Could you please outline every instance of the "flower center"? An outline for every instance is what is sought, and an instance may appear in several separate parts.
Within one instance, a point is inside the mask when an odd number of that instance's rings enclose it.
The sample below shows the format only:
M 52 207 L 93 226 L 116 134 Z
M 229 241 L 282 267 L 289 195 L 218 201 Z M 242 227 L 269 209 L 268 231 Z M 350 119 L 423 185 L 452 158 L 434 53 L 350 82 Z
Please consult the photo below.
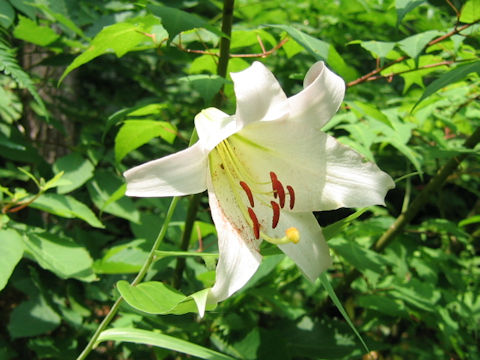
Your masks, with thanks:
M 270 236 L 266 233 L 269 233 L 278 226 L 282 210 L 287 206 L 292 211 L 295 206 L 295 193 L 294 188 L 290 185 L 284 186 L 274 171 L 268 171 L 270 181 L 262 182 L 255 178 L 241 160 L 237 156 L 234 149 L 227 138 L 217 145 L 214 151 L 219 155 L 220 162 L 219 166 L 226 175 L 230 186 L 243 216 L 252 229 L 254 237 L 258 239 L 261 237 L 266 241 L 277 245 L 291 243 L 297 243 L 301 240 L 299 230 L 293 227 L 289 228 L 285 231 L 285 236 L 279 238 Z M 271 220 L 257 217 L 257 215 L 266 211 L 259 212 L 264 207 L 271 208 Z

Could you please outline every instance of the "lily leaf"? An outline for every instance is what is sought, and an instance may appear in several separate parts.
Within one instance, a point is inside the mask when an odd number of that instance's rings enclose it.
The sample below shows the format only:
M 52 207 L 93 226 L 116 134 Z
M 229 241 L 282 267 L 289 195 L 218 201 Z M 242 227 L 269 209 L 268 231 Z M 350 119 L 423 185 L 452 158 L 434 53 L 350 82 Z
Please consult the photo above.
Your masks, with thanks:
M 170 336 L 157 332 L 149 331 L 141 329 L 121 328 L 115 328 L 103 331 L 100 335 L 97 342 L 107 341 L 107 340 L 131 342 L 156 346 L 174 351 L 176 351 L 203 359 L 214 360 L 233 360 L 233 358 L 229 356 L 209 349 L 175 337 Z

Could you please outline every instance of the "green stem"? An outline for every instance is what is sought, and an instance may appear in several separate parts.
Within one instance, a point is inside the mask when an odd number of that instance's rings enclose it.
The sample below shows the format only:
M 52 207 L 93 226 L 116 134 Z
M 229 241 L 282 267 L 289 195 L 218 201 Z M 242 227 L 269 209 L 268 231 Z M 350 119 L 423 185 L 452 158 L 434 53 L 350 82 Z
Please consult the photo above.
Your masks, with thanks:
M 192 232 L 201 197 L 202 194 L 195 194 L 190 197 L 189 201 L 189 205 L 185 222 L 184 229 L 182 236 L 180 248 L 181 251 L 187 251 L 188 249 Z M 174 274 L 173 281 L 173 287 L 179 290 L 180 286 L 182 277 L 185 267 L 186 257 L 178 257 Z
M 233 22 L 234 0 L 224 0 L 222 19 L 222 31 L 226 36 L 221 38 L 220 45 L 220 54 L 217 69 L 217 74 L 225 78 L 227 71 L 228 63 L 230 56 L 230 39 Z M 189 205 L 180 247 L 182 251 L 188 250 L 189 242 L 200 201 L 201 194 L 195 194 L 190 199 Z M 180 288 L 181 281 L 185 267 L 185 258 L 178 257 L 173 281 L 173 285 L 176 289 Z M 222 96 L 223 86 L 217 94 L 213 101 L 214 106 L 219 107 L 223 101 Z
M 222 37 L 220 41 L 220 50 L 219 61 L 217 67 L 217 75 L 218 75 L 226 79 L 229 57 L 230 59 L 230 43 L 231 33 L 233 22 L 234 0 L 224 0 L 223 7 L 222 22 L 222 26 L 221 30 L 226 36 Z M 223 85 L 217 94 L 214 99 L 213 104 L 216 107 L 220 107 L 223 101 L 222 92 L 223 94 Z
M 391 226 L 374 245 L 374 249 L 379 252 L 385 249 L 392 241 L 395 237 L 417 214 L 427 202 L 430 198 L 431 194 L 439 190 L 445 182 L 448 176 L 454 172 L 462 161 L 466 158 L 468 154 L 462 154 L 449 160 L 437 173 L 429 182 L 425 187 L 412 202 L 406 211 L 401 214 Z M 464 142 L 464 147 L 470 149 L 474 148 L 480 141 L 480 128 L 477 128 L 473 134 Z
M 154 260 L 156 251 L 164 238 L 175 209 L 180 198 L 178 197 L 174 197 L 171 202 L 164 222 L 160 231 L 148 256 L 140 271 L 131 284 L 133 286 L 138 284 L 145 276 Z M 77 358 L 77 360 L 81 360 L 85 359 L 94 347 L 97 340 L 102 331 L 106 328 L 113 319 L 124 299 L 120 296 L 115 302 L 106 316 L 102 321 L 87 345 L 82 352 Z

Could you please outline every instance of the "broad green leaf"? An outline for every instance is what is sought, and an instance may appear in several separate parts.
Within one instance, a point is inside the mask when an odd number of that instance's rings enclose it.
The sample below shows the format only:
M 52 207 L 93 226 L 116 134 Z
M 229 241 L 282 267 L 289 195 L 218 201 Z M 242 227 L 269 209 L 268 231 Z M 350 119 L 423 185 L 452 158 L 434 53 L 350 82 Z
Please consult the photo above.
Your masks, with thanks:
M 94 263 L 94 267 L 95 273 L 113 274 L 136 273 L 141 269 L 148 255 L 148 249 L 144 247 L 149 243 L 142 239 L 138 240 L 130 241 L 127 243 L 109 248 L 103 257 Z
M 215 360 L 233 360 L 233 358 L 229 356 L 189 342 L 178 338 L 162 334 L 162 333 L 139 329 L 123 328 L 116 328 L 103 331 L 100 335 L 97 342 L 108 341 L 123 341 L 151 345 L 197 357 L 202 359 Z
M 357 269 L 361 271 L 369 270 L 380 275 L 384 270 L 385 260 L 380 255 L 373 251 L 363 247 L 356 242 L 347 240 L 340 238 L 335 238 L 330 240 L 328 244 L 333 250 L 344 258 Z
M 78 218 L 85 221 L 93 227 L 104 228 L 103 224 L 98 219 L 91 209 L 81 202 L 70 196 L 51 193 L 46 193 L 37 198 L 30 206 L 30 207 L 54 214 L 55 215 L 67 218 Z
M 161 26 L 159 19 L 152 15 L 149 15 L 144 17 L 140 17 L 105 27 L 95 37 L 85 52 L 75 58 L 73 62 L 68 66 L 60 78 L 59 83 L 73 70 L 97 57 L 107 53 L 115 53 L 118 58 L 130 51 L 136 50 L 142 43 L 149 43 L 148 47 L 153 47 L 154 43 L 145 34 L 150 32 L 154 26 Z
M 104 170 L 96 172 L 94 179 L 87 183 L 87 188 L 91 198 L 94 203 L 101 212 L 106 212 L 123 218 L 136 223 L 140 222 L 140 215 L 133 202 L 131 199 L 124 196 L 112 202 L 117 196 L 125 192 L 123 191 L 118 191 L 121 186 L 123 190 L 125 183 L 114 174 Z
M 407 284 L 394 284 L 393 286 L 394 290 L 390 291 L 391 296 L 402 300 L 411 305 L 428 312 L 433 312 L 437 311 L 435 306 L 441 298 L 441 292 L 435 285 L 428 283 L 422 282 L 415 278 L 412 278 Z
M 395 5 L 397 12 L 397 26 L 403 19 L 406 14 L 411 11 L 418 6 L 425 2 L 427 0 L 395 0 Z
M 480 0 L 468 0 L 463 6 L 461 10 L 461 15 L 459 20 L 462 22 L 467 23 L 472 23 L 480 19 Z
M 155 253 L 156 257 L 161 258 L 174 256 L 175 257 L 188 257 L 192 256 L 193 257 L 210 258 L 214 258 L 214 259 L 218 258 L 219 254 L 217 253 L 206 253 L 200 252 L 178 251 L 172 251 L 156 250 Z
M 23 240 L 21 235 L 16 231 L 12 229 L 6 229 L 4 230 L 0 230 L 0 291 L 5 287 L 15 267 L 22 257 L 24 250 Z
M 175 36 L 184 31 L 196 28 L 205 28 L 220 36 L 224 35 L 215 27 L 209 25 L 204 19 L 195 14 L 186 12 L 172 7 L 153 5 L 147 5 L 147 9 L 162 19 L 162 24 L 168 32 L 169 38 L 168 42 L 171 42 L 175 37 Z
M 461 80 L 471 73 L 474 72 L 480 73 L 480 61 L 476 61 L 471 63 L 463 65 L 458 66 L 454 69 L 446 73 L 442 74 L 439 78 L 434 81 L 427 87 L 422 95 L 412 109 L 412 112 L 418 104 L 439 90 L 451 84 Z
M 115 139 L 115 157 L 117 162 L 119 162 L 131 151 L 146 143 L 153 138 L 159 136 L 169 143 L 173 143 L 176 136 L 176 128 L 168 122 L 151 120 L 146 119 L 142 120 L 133 119 L 131 120 L 126 120 L 120 129 Z
M 399 42 L 398 43 L 400 49 L 406 53 L 410 57 L 414 59 L 418 57 L 418 56 L 428 43 L 434 38 L 442 34 L 440 31 L 434 30 L 424 32 L 406 38 Z
M 192 75 L 180 78 L 179 77 L 179 81 L 184 81 L 189 83 L 193 89 L 199 93 L 203 99 L 205 104 L 209 104 L 215 95 L 226 82 L 225 79 L 217 75 L 211 75 L 199 74 L 197 75 Z
M 373 105 L 366 104 L 359 101 L 354 101 L 348 103 L 353 109 L 357 111 L 362 115 L 366 115 L 387 125 L 388 126 L 392 127 L 392 126 L 387 116 L 381 112 L 378 108 Z
M 282 29 L 288 33 L 295 41 L 301 45 L 318 60 L 323 60 L 335 71 L 347 81 L 353 80 L 356 76 L 356 71 L 347 65 L 343 59 L 332 45 L 324 41 L 315 38 L 289 25 L 268 25 L 271 27 Z
M 71 153 L 56 160 L 53 166 L 54 173 L 59 173 L 63 171 L 62 184 L 57 187 L 57 192 L 60 194 L 68 193 L 80 187 L 90 179 L 93 175 L 94 166 L 90 161 L 84 158 L 78 153 Z
M 39 232 L 29 231 L 24 238 L 24 242 L 26 251 L 41 267 L 54 273 L 62 279 L 73 278 L 83 281 L 89 282 L 95 280 L 95 276 L 92 271 L 92 267 L 93 261 L 89 254 L 85 248 L 75 243 L 72 239 L 44 232 Z
M 377 295 L 361 295 L 356 298 L 356 303 L 358 306 L 374 310 L 382 313 L 388 316 L 403 317 L 407 317 L 408 315 L 402 302 L 401 302 L 390 297 L 376 294 Z
M 25 337 L 31 337 L 47 333 L 53 330 L 59 326 L 61 322 L 61 318 L 50 306 L 44 299 L 42 296 L 37 296 L 36 298 L 26 301 L 15 307 L 10 316 L 10 320 L 7 327 L 10 335 L 13 339 Z
M 372 54 L 372 56 L 382 58 L 386 58 L 388 53 L 393 49 L 396 44 L 395 42 L 386 42 L 371 40 L 373 41 L 361 41 L 359 42 L 361 46 Z
M 203 290 L 197 294 L 187 296 L 163 283 L 154 281 L 144 282 L 136 286 L 132 286 L 126 281 L 122 280 L 117 283 L 117 289 L 128 304 L 138 310 L 152 314 L 182 314 L 190 312 L 198 312 L 197 300 L 205 304 L 208 293 L 208 289 Z
M 42 46 L 46 46 L 50 44 L 59 38 L 59 35 L 55 31 L 50 28 L 43 26 L 39 26 L 33 21 L 19 14 L 19 23 L 15 28 L 13 32 L 14 36 L 19 39 L 38 45 Z
M 9 28 L 12 23 L 13 23 L 15 16 L 15 11 L 7 0 L 0 0 L 0 25 L 4 27 L 5 29 Z

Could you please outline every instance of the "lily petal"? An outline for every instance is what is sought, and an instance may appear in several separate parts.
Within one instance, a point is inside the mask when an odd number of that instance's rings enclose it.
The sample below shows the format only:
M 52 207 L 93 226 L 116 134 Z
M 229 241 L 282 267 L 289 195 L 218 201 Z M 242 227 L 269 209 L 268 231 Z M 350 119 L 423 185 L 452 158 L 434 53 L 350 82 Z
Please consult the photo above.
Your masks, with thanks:
M 227 114 L 216 108 L 208 108 L 201 111 L 195 118 L 195 126 L 201 143 L 205 150 L 210 151 L 222 141 L 231 135 L 236 132 L 236 122 L 235 117 Z
M 254 62 L 250 67 L 240 72 L 230 74 L 233 81 L 237 101 L 236 114 L 238 131 L 248 124 L 257 121 L 268 121 L 283 118 L 288 115 L 288 107 L 287 98 L 280 85 L 272 73 L 260 62 Z
M 330 266 L 332 262 L 327 244 L 324 238 L 320 227 L 313 213 L 288 213 L 286 212 L 281 214 L 279 228 L 286 228 L 293 227 L 297 228 L 300 234 L 300 240 L 297 244 L 291 243 L 283 245 L 279 245 L 280 249 L 298 265 L 306 277 L 313 282 L 317 279 L 320 274 Z
M 198 141 L 196 144 L 184 150 L 167 156 L 160 159 L 154 160 L 128 170 L 124 174 L 127 184 L 126 196 L 150 197 L 180 196 L 202 192 L 206 189 L 207 167 L 207 159 L 208 153 Z
M 236 227 L 226 215 L 222 206 L 228 206 L 229 204 L 222 201 L 221 206 L 214 192 L 209 191 L 209 202 L 213 219 L 217 230 L 218 235 L 219 259 L 216 270 L 216 282 L 210 293 L 209 302 L 218 302 L 227 298 L 244 286 L 257 270 L 262 258 L 258 250 L 258 245 L 251 239 L 246 238 L 244 231 Z M 232 207 L 236 206 L 231 204 Z
M 288 98 L 290 113 L 290 119 L 307 123 L 313 129 L 319 129 L 325 125 L 333 116 L 337 111 L 340 106 L 344 96 L 345 90 L 345 84 L 342 78 L 341 78 L 327 68 L 323 62 L 318 62 L 310 68 L 305 77 L 304 82 L 304 88 L 300 93 Z
M 385 205 L 385 196 L 388 190 L 395 187 L 395 183 L 389 175 L 379 169 L 377 165 L 371 162 L 367 162 L 361 155 L 348 147 L 338 142 L 335 138 L 328 136 L 326 144 L 326 166 L 325 183 L 323 188 L 321 201 L 323 205 L 322 210 L 326 210 L 335 209 L 339 207 L 366 207 L 374 204 L 379 205 Z
M 252 173 L 264 177 L 257 180 L 261 182 L 268 182 L 270 170 L 275 173 L 284 186 L 290 185 L 295 190 L 295 205 L 293 211 L 298 212 L 329 210 L 336 209 L 340 207 L 355 207 L 368 206 L 374 204 L 384 204 L 384 196 L 389 189 L 395 187 L 392 179 L 378 168 L 375 164 L 365 161 L 361 155 L 350 149 L 341 145 L 332 137 L 301 122 L 287 120 L 260 122 L 250 125 L 237 134 L 228 139 L 235 148 L 236 154 Z

